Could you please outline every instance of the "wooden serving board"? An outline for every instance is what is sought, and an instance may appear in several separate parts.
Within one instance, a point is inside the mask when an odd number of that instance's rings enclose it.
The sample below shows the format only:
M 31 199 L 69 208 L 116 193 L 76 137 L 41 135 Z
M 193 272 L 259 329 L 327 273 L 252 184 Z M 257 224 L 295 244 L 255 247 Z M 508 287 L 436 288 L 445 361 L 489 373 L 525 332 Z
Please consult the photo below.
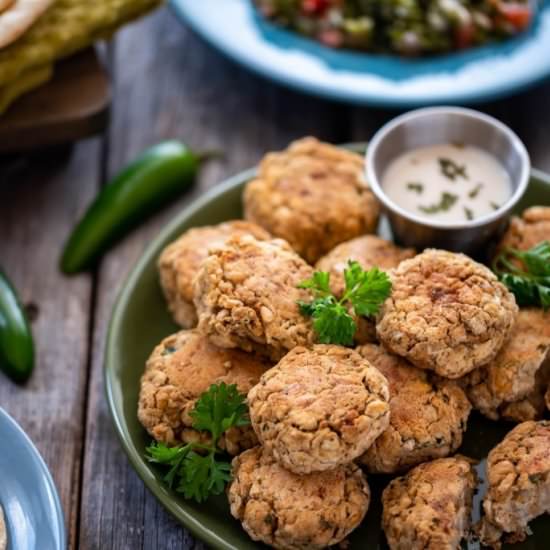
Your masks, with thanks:
M 0 118 L 0 153 L 11 153 L 55 145 L 72 141 L 96 134 L 104 130 L 108 122 L 111 97 L 110 80 L 107 72 L 101 63 L 94 48 L 90 48 L 55 65 L 53 80 L 20 98 Z

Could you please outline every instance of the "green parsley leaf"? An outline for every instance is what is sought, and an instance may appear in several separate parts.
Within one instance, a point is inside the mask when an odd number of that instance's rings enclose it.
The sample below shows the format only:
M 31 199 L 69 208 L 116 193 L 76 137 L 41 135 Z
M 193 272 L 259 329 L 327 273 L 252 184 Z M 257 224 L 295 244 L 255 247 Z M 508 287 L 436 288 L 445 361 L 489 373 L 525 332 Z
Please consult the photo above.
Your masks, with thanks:
M 200 503 L 204 501 L 211 495 L 217 495 L 222 493 L 227 482 L 231 480 L 231 466 L 228 462 L 216 460 L 213 453 L 204 456 L 193 451 L 186 457 L 184 470 L 177 489 L 178 492 L 182 492 L 187 499 L 193 499 Z
M 213 385 L 200 396 L 190 414 L 193 420 L 193 429 L 210 432 L 212 439 L 212 444 L 192 443 L 183 446 L 169 447 L 162 443 L 152 443 L 146 450 L 148 461 L 170 468 L 164 478 L 170 488 L 175 486 L 175 490 L 184 494 L 185 498 L 202 502 L 212 495 L 221 494 L 224 490 L 226 483 L 231 480 L 231 465 L 228 461 L 218 458 L 223 452 L 217 445 L 220 436 L 231 427 L 244 426 L 250 424 L 245 396 L 239 394 L 237 386 L 222 383 Z
M 310 303 L 299 300 L 297 302 L 299 308 L 302 315 L 310 317 L 314 315 L 315 309 L 315 300 Z
M 172 488 L 174 481 L 180 470 L 184 461 L 190 450 L 190 445 L 188 445 L 177 447 L 168 447 L 163 443 L 156 443 L 156 442 L 147 447 L 146 452 L 149 454 L 148 461 L 168 465 L 171 467 L 163 479 L 166 481 L 170 488 Z
M 325 272 L 315 272 L 312 278 L 300 284 L 300 288 L 306 288 L 311 290 L 315 298 L 310 302 L 299 301 L 298 305 L 303 315 L 313 317 L 313 326 L 317 334 L 319 342 L 348 346 L 352 345 L 357 326 L 354 317 L 350 312 L 352 308 L 354 315 L 368 316 L 375 315 L 391 291 L 391 282 L 387 274 L 375 268 L 365 272 L 358 262 L 350 261 L 344 272 L 345 292 L 339 300 L 330 292 L 330 274 Z
M 234 426 L 244 426 L 250 423 L 244 396 L 239 393 L 236 385 L 229 386 L 222 382 L 218 385 L 213 384 L 197 401 L 194 408 L 190 415 L 193 420 L 193 428 L 200 431 L 209 431 L 212 435 L 213 443 L 216 444 L 222 433 Z
M 517 303 L 521 306 L 539 306 L 545 310 L 550 309 L 550 241 L 544 241 L 526 251 L 509 248 L 504 249 L 493 262 L 493 269 L 500 279 L 515 295 Z
M 525 265 L 530 272 L 535 275 L 540 276 L 550 275 L 550 241 L 545 241 L 540 243 L 531 249 L 521 253 L 518 257 L 522 260 Z
M 298 286 L 298 288 L 306 289 L 310 289 L 317 295 L 323 296 L 331 294 L 330 287 L 330 273 L 326 272 L 315 272 L 312 277 L 301 282 Z
M 357 262 L 350 262 L 350 271 L 353 270 L 353 275 L 346 282 L 346 297 L 353 305 L 356 314 L 364 316 L 372 316 L 378 313 L 380 306 L 390 294 L 391 290 L 391 282 L 387 274 L 376 267 L 368 271 L 364 271 Z M 361 272 L 359 274 L 358 268 Z
M 146 451 L 149 455 L 149 461 L 152 462 L 171 465 L 178 460 L 182 453 L 183 449 L 182 447 L 168 447 L 163 443 L 153 442 L 150 446 L 146 448 Z
M 317 333 L 319 342 L 326 344 L 336 344 L 345 346 L 349 346 L 353 345 L 353 340 L 356 330 L 356 324 L 353 318 L 348 312 L 345 307 L 338 303 L 329 304 L 325 302 L 319 302 L 316 306 L 313 318 L 313 324 L 314 328 Z

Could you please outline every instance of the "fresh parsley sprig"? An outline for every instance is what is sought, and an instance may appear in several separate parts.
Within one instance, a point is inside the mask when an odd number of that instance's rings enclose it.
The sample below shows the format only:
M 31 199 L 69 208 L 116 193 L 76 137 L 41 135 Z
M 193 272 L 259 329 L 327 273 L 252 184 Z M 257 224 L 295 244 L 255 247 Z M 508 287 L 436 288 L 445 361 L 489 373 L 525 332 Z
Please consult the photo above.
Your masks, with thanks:
M 315 298 L 310 302 L 298 301 L 302 315 L 313 317 L 313 326 L 321 343 L 351 346 L 357 328 L 355 320 L 348 310 L 350 305 L 357 316 L 371 316 L 377 313 L 381 305 L 390 294 L 391 290 L 391 282 L 387 274 L 375 267 L 367 271 L 362 268 L 358 262 L 348 261 L 348 267 L 344 270 L 345 290 L 342 297 L 338 300 L 332 293 L 330 287 L 330 274 L 326 272 L 315 272 L 311 278 L 300 283 L 299 288 L 309 289 Z
M 222 493 L 227 482 L 231 480 L 231 464 L 223 458 L 224 451 L 217 446 L 220 436 L 232 427 L 242 427 L 250 424 L 245 397 L 238 392 L 237 386 L 222 383 L 213 385 L 199 397 L 191 414 L 193 421 L 192 427 L 197 430 L 209 432 L 211 436 L 211 444 L 191 443 L 175 447 L 169 447 L 163 443 L 154 442 L 146 450 L 149 461 L 170 467 L 164 479 L 170 487 L 181 493 L 188 499 L 193 499 L 200 503 L 207 499 L 210 495 L 217 495 Z
M 546 240 L 526 251 L 518 250 L 514 248 L 505 248 L 496 258 L 493 263 L 493 269 L 500 279 L 514 294 L 519 306 L 538 306 L 547 311 L 550 307 L 550 241 Z

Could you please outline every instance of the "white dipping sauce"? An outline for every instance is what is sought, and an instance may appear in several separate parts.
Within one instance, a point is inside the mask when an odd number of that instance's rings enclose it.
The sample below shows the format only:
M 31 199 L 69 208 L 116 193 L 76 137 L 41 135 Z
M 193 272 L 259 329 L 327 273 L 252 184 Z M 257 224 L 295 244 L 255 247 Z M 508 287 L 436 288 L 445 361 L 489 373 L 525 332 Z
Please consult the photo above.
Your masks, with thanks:
M 385 193 L 391 200 L 403 209 L 429 220 L 454 223 L 467 221 L 487 215 L 502 206 L 512 196 L 512 187 L 509 175 L 499 161 L 490 154 L 476 147 L 456 144 L 447 144 L 420 148 L 405 153 L 393 160 L 382 177 L 382 186 Z

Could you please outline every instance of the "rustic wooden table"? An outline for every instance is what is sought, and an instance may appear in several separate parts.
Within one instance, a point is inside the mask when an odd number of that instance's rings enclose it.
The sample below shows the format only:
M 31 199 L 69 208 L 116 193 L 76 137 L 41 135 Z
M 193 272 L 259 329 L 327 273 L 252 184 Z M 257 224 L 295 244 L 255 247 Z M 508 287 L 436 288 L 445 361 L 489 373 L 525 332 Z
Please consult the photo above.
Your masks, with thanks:
M 232 64 L 180 25 L 166 9 L 118 33 L 113 48 L 114 101 L 111 128 L 104 136 L 79 143 L 69 151 L 45 152 L 22 158 L 0 159 L 0 261 L 32 311 L 38 358 L 36 371 L 27 387 L 17 387 L 0 375 L 0 403 L 24 428 L 40 450 L 52 472 L 62 500 L 71 549 L 176 549 L 205 547 L 171 518 L 150 494 L 130 466 L 116 438 L 104 398 L 102 374 L 105 335 L 111 309 L 122 281 L 149 241 L 174 214 L 208 188 L 255 163 L 268 150 L 281 148 L 294 138 L 311 134 L 335 143 L 368 139 L 377 127 L 397 112 L 351 107 L 301 95 L 265 81 Z M 179 138 L 198 148 L 223 150 L 226 158 L 205 168 L 195 188 L 167 210 L 139 229 L 112 251 L 92 274 L 65 279 L 57 269 L 61 245 L 88 203 L 109 177 L 146 147 L 168 137 Z M 550 171 L 550 82 L 530 92 L 488 105 L 476 106 L 507 122 L 524 139 L 536 167 Z

